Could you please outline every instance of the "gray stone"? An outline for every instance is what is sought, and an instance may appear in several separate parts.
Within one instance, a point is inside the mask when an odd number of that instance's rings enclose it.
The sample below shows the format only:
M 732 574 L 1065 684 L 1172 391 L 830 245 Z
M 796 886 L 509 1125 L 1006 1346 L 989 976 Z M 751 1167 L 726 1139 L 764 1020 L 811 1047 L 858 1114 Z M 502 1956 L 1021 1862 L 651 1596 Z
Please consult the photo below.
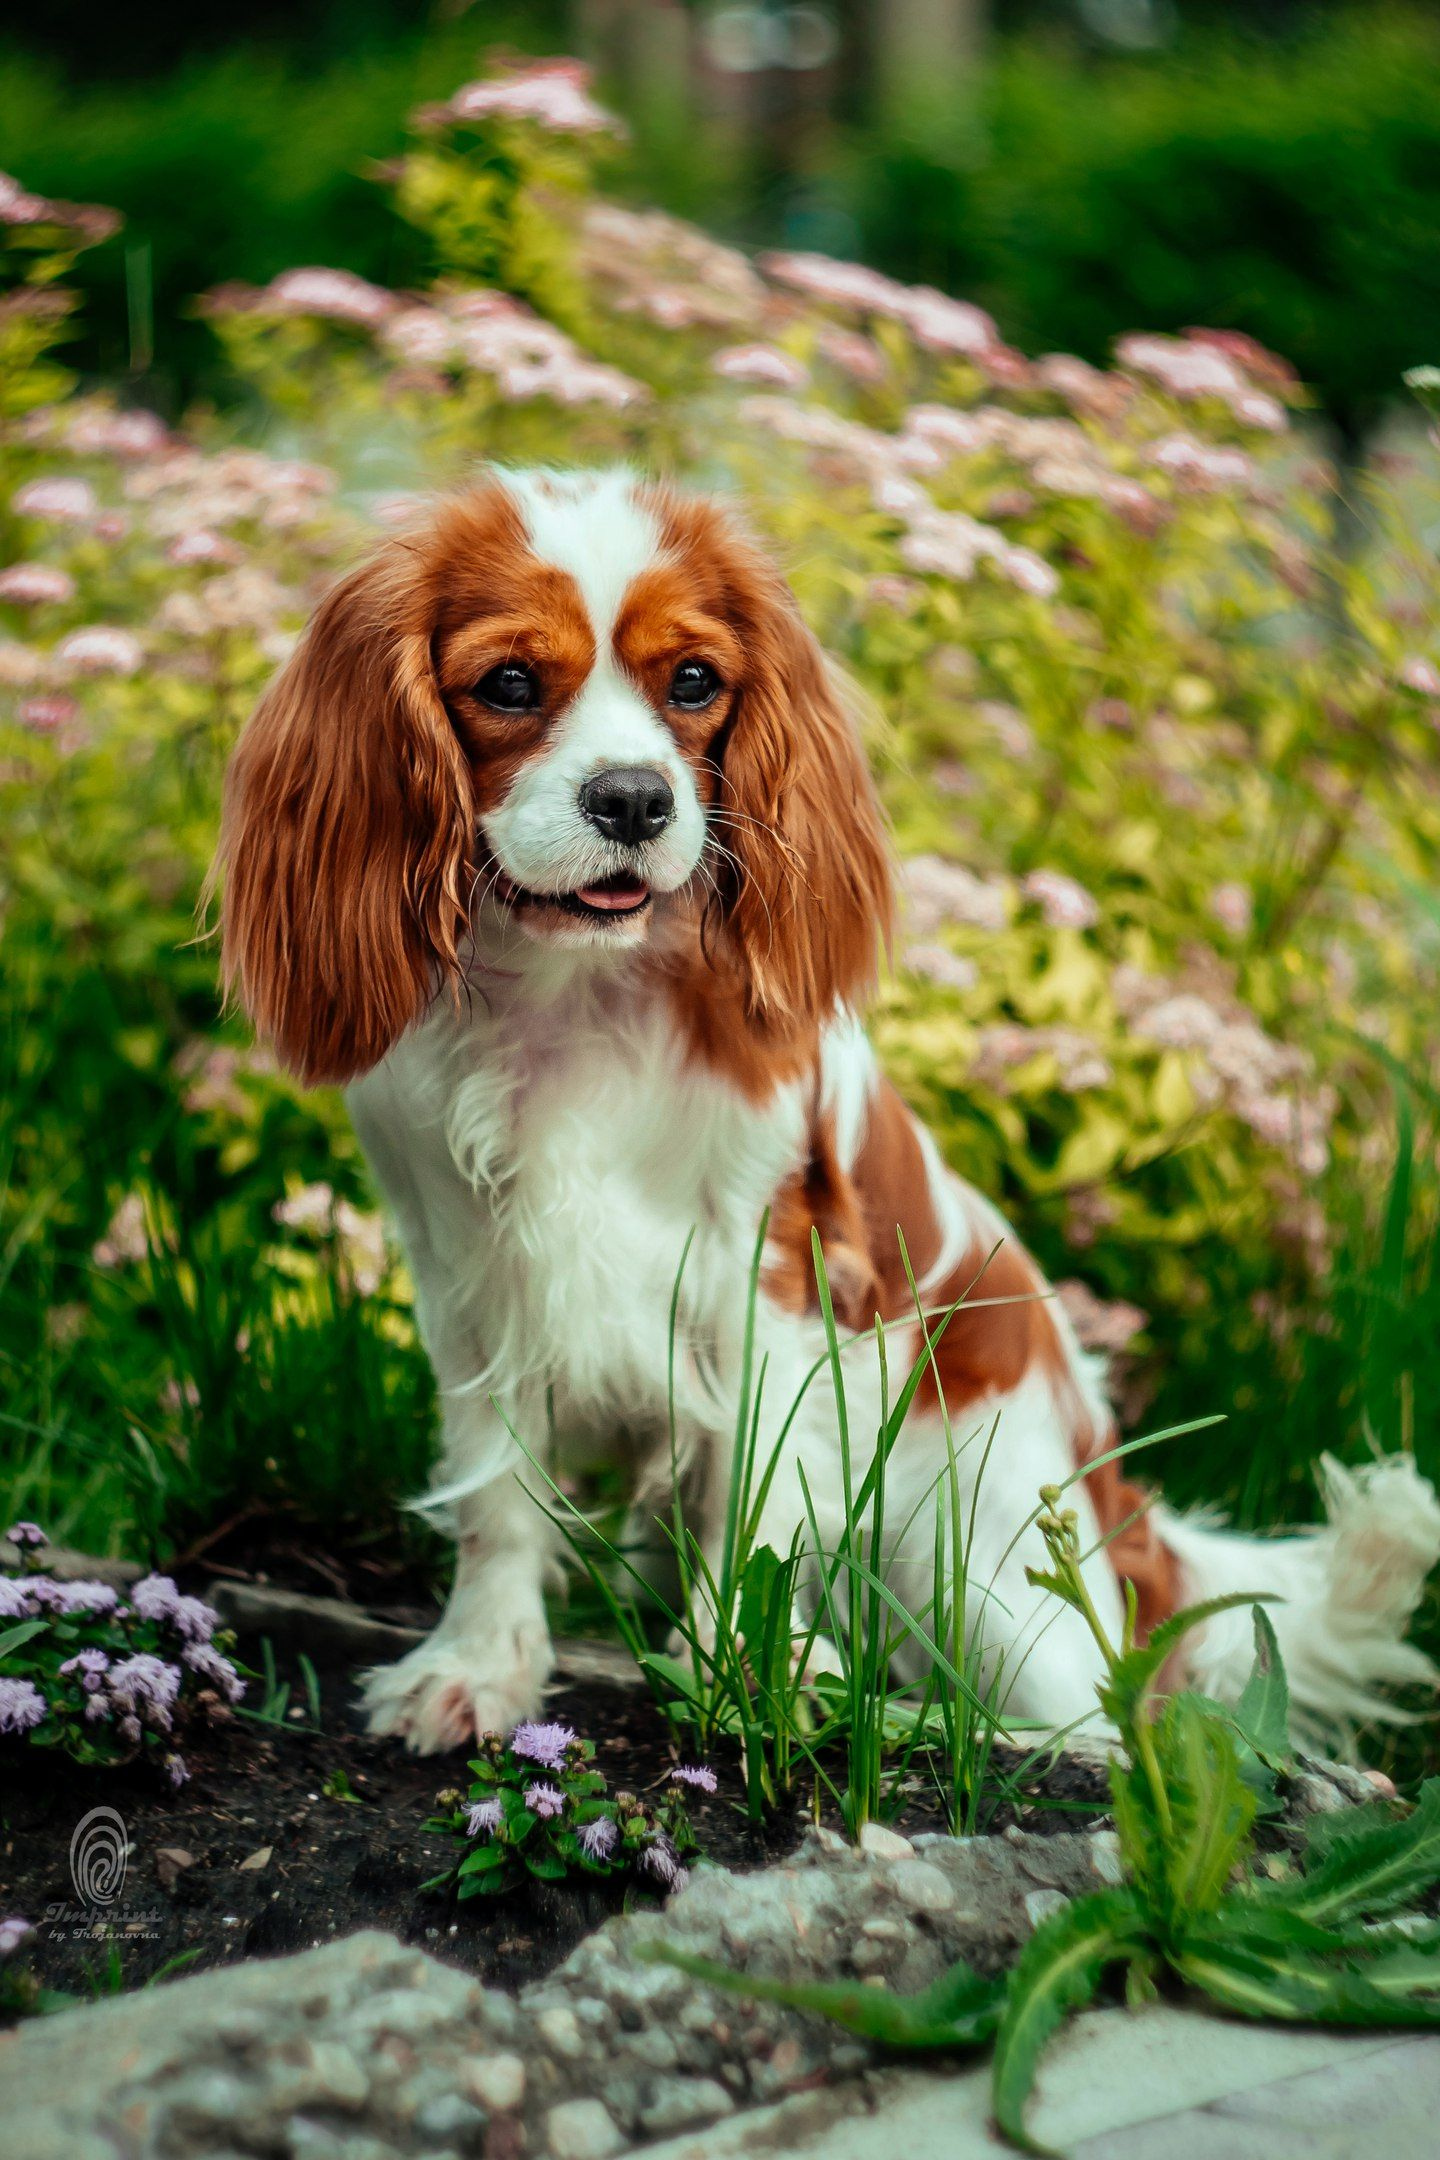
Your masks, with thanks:
M 867 1822 L 862 1826 L 858 1841 L 860 1851 L 866 1858 L 893 1859 L 906 1859 L 912 1857 L 915 1849 L 908 1839 L 878 1822 Z
M 519 2107 L 524 2097 L 526 2082 L 526 2067 L 522 2057 L 512 2053 L 503 2052 L 479 2057 L 467 2065 L 466 2080 L 470 2089 L 486 2108 L 497 2112 L 513 2110 Z
M 549 2148 L 554 2160 L 607 2160 L 622 2149 L 624 2139 L 606 2107 L 598 2100 L 582 2099 L 562 2103 L 548 2110 L 545 2125 Z
M 640 2111 L 640 2126 L 651 2136 L 667 2135 L 718 2119 L 733 2111 L 734 2101 L 724 2086 L 710 2078 L 678 2079 L 658 2080 L 651 2099 Z

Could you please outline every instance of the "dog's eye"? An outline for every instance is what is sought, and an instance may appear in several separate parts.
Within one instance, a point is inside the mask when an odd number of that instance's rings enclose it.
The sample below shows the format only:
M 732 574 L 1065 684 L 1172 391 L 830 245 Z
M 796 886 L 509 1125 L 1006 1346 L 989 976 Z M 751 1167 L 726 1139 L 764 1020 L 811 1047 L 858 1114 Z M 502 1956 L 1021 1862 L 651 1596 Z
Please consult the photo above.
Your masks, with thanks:
M 540 687 L 535 677 L 527 667 L 511 662 L 493 668 L 474 686 L 473 695 L 496 711 L 515 713 L 531 710 L 540 703 Z
M 721 688 L 720 680 L 715 670 L 705 662 L 692 660 L 683 663 L 677 668 L 670 687 L 669 702 L 684 709 L 697 710 L 709 706 Z

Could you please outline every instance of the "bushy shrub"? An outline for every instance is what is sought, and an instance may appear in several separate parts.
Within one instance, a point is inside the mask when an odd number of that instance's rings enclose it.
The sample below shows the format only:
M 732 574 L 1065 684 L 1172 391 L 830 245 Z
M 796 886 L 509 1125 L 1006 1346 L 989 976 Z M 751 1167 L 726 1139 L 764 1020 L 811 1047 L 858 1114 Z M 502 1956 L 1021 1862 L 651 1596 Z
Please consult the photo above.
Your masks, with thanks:
M 9 627 L 0 662 L 11 702 L 1 783 L 19 1261 L 15 1364 L 70 1498 L 121 1418 L 163 1494 L 204 1454 L 222 1391 L 167 1412 L 166 1320 L 149 1259 L 84 1261 L 142 1178 L 165 1195 L 181 1255 L 273 1249 L 282 1190 L 323 1179 L 363 1211 L 364 1180 L 333 1098 L 303 1097 L 214 1019 L 213 956 L 187 934 L 214 828 L 219 770 L 241 716 L 338 564 L 481 456 L 586 464 L 623 457 L 735 495 L 786 564 L 810 620 L 873 698 L 872 750 L 904 859 L 905 925 L 877 1023 L 886 1058 L 958 1167 L 1009 1206 L 1054 1272 L 1082 1271 L 1103 1302 L 1076 1300 L 1094 1341 L 1146 1351 L 1181 1413 L 1293 1395 L 1332 1316 L 1331 1281 L 1373 1232 L 1393 1160 L 1392 1073 L 1426 1105 L 1436 1085 L 1434 878 L 1440 837 L 1435 458 L 1423 442 L 1368 497 L 1366 547 L 1337 556 L 1331 477 L 1294 414 L 1304 398 L 1285 363 L 1229 333 L 1126 337 L 1107 371 L 1062 354 L 1024 358 L 979 308 L 820 257 L 745 258 L 690 226 L 595 195 L 592 160 L 613 138 L 577 70 L 505 74 L 426 113 L 391 182 L 438 258 L 434 282 L 403 293 L 314 267 L 210 295 L 207 314 L 266 418 L 268 454 L 43 388 L 0 445 Z M 1242 1416 L 1233 1447 L 1169 1466 L 1175 1487 L 1267 1511 L 1294 1504 L 1314 1444 L 1365 1445 L 1356 1357 L 1326 1381 L 1326 1428 L 1273 1455 Z M 1428 1226 L 1400 1210 L 1387 1244 L 1396 1296 L 1427 1275 Z M 401 1276 L 378 1302 L 396 1370 L 420 1369 Z M 109 1300 L 117 1277 L 143 1291 L 122 1355 Z M 320 1264 L 308 1230 L 280 1223 L 294 1268 Z M 1406 1429 L 1433 1470 L 1433 1414 L 1414 1415 Z M 327 1445 L 342 1462 L 350 1435 L 337 1411 Z
M 233 1639 L 218 1630 L 216 1611 L 196 1597 L 181 1595 L 167 1576 L 145 1576 L 123 1594 L 101 1580 L 60 1579 L 35 1551 L 46 1543 L 39 1525 L 24 1521 L 11 1525 L 4 1538 L 25 1573 L 0 1572 L 0 1746 L 56 1747 L 80 1764 L 115 1764 L 148 1751 L 158 1754 L 172 1786 L 182 1784 L 189 1774 L 176 1744 L 192 1718 L 222 1715 L 244 1694 L 244 1684 L 228 1654 Z

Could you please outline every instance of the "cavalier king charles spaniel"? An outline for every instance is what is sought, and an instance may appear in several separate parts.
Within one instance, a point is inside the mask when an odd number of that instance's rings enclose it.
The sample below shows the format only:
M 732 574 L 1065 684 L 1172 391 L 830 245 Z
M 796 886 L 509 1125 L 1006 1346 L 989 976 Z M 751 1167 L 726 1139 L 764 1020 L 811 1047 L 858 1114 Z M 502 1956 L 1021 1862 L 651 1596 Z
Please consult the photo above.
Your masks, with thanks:
M 722 508 L 625 473 L 501 472 L 435 508 L 331 590 L 242 736 L 229 769 L 223 827 L 224 970 L 258 1028 L 306 1081 L 339 1084 L 406 1251 L 442 1411 L 443 1455 L 435 1492 L 459 1545 L 445 1616 L 424 1644 L 366 1681 L 371 1728 L 430 1752 L 535 1713 L 553 1663 L 542 1588 L 558 1541 L 517 1434 L 538 1460 L 623 1441 L 639 1496 L 669 1493 L 671 1401 L 693 1524 L 712 1557 L 723 1534 L 754 1243 L 767 1222 L 755 1322 L 762 1460 L 825 1344 L 810 1239 L 818 1231 L 839 1324 L 860 1334 L 886 1322 L 890 1372 L 907 1371 L 922 1341 L 899 1235 L 930 1313 L 964 1300 L 944 1328 L 889 1463 L 890 1581 L 911 1608 L 927 1600 L 948 1418 L 973 1525 L 966 1594 L 1011 1715 L 1060 1728 L 1094 1710 L 1098 1653 L 1082 1619 L 1032 1586 L 1035 1498 L 1117 1444 L 1101 1373 L 1004 1218 L 951 1170 L 881 1070 L 860 1019 L 893 910 L 887 833 L 846 695 L 774 567 Z M 1264 1540 L 1169 1511 L 1105 1459 L 1072 1488 L 1095 1606 L 1117 1637 L 1129 1582 L 1144 1630 L 1185 1604 L 1231 1592 L 1270 1592 L 1296 1706 L 1318 1726 L 1377 1714 L 1377 1687 L 1433 1677 L 1403 1632 L 1440 1545 L 1440 1506 L 1406 1457 L 1351 1472 L 1325 1461 L 1326 1527 Z M 764 1500 L 760 1536 L 784 1552 L 807 1519 L 801 1468 L 824 1544 L 844 1514 L 836 1404 L 824 1376 L 806 1389 Z M 1171 1672 L 1220 1697 L 1236 1694 L 1250 1664 L 1251 1618 L 1242 1607 L 1186 1637 Z M 847 1358 L 849 1430 L 874 1435 L 881 1420 L 874 1342 Z

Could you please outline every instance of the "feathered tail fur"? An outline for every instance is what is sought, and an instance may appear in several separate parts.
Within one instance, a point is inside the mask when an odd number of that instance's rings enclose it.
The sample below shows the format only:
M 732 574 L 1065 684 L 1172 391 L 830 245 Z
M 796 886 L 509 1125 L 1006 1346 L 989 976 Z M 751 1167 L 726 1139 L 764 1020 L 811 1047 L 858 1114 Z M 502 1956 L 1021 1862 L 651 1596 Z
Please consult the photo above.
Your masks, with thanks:
M 1163 1542 L 1181 1563 L 1185 1604 L 1245 1591 L 1269 1592 L 1275 1599 L 1269 1610 L 1286 1667 L 1296 1739 L 1331 1743 L 1374 1721 L 1402 1722 L 1406 1715 L 1390 1698 L 1395 1689 L 1440 1685 L 1440 1673 L 1427 1655 L 1406 1639 L 1406 1628 L 1421 1599 L 1427 1576 L 1440 1557 L 1440 1501 L 1409 1455 L 1396 1454 L 1353 1469 L 1322 1455 L 1319 1476 L 1327 1520 L 1316 1528 L 1271 1538 L 1239 1534 L 1201 1516 L 1182 1516 L 1157 1505 L 1152 1518 Z M 1234 1701 L 1243 1687 L 1253 1659 L 1253 1628 L 1248 1610 L 1242 1606 L 1214 1617 L 1186 1639 L 1186 1682 L 1219 1699 Z

